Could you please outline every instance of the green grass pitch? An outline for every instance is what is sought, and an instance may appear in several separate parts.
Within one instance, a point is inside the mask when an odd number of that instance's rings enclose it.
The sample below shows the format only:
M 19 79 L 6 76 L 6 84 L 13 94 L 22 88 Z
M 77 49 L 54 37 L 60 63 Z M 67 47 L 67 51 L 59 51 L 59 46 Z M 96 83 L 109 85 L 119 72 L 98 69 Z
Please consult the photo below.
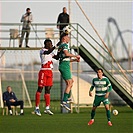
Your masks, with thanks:
M 75 112 L 71 114 L 72 113 L 65 114 L 61 114 L 59 110 L 56 110 L 52 109 L 52 110 L 55 114 L 51 116 L 47 114 L 43 114 L 43 108 L 41 108 L 42 116 L 40 117 L 32 114 L 30 113 L 34 110 L 33 108 L 27 109 L 25 109 L 25 113 L 24 116 L 9 116 L 3 115 L 5 116 L 0 115 L 0 133 L 133 133 L 133 111 L 131 108 L 127 107 L 123 106 L 125 107 L 116 107 L 116 108 L 119 112 L 118 116 L 113 116 L 111 113 L 111 117 L 113 125 L 114 126 L 110 127 L 107 124 L 106 116 L 104 108 L 98 108 L 96 112 L 95 121 L 94 125 L 88 126 L 87 124 L 90 118 L 90 114 L 91 108 L 81 109 L 80 110 L 80 114 Z

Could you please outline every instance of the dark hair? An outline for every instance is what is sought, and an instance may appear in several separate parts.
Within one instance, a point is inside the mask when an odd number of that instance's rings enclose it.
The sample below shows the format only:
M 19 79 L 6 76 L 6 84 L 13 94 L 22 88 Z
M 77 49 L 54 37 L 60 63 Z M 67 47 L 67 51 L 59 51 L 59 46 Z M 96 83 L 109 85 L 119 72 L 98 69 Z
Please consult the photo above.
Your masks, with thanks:
M 44 41 L 44 45 L 46 45 L 46 43 L 50 42 L 51 43 L 53 42 L 49 39 L 47 39 Z
M 30 8 L 27 8 L 26 11 L 30 10 Z
M 46 39 L 44 42 L 44 47 L 47 48 L 50 46 L 48 45 L 53 43 L 52 42 L 50 39 Z
M 103 69 L 101 68 L 97 68 L 96 72 L 97 70 L 97 73 L 100 69 L 101 70 L 103 74 Z
M 62 33 L 60 37 L 60 40 L 62 40 L 62 38 L 68 35 L 67 33 Z

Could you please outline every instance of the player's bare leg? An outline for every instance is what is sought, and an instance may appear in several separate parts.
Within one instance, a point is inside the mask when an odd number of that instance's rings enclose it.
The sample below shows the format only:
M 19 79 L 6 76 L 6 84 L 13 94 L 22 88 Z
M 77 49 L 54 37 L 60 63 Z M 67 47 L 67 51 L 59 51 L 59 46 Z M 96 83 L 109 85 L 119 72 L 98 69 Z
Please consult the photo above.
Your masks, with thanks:
M 63 102 L 62 101 L 61 106 L 68 110 L 68 111 L 72 110 L 66 105 L 68 100 L 69 94 L 73 84 L 73 79 L 68 79 L 70 80 L 65 80 L 66 84 L 66 88 L 64 93 Z

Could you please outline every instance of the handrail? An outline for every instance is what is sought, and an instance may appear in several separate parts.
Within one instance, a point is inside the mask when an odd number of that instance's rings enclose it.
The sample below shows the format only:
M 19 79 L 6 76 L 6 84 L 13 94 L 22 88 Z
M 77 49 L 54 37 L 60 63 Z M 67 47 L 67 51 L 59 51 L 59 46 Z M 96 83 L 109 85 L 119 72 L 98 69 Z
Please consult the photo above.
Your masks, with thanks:
M 96 42 L 98 41 L 94 39 L 82 26 L 78 24 L 78 25 L 80 28 L 79 27 L 77 31 L 75 27 L 72 28 L 78 33 L 78 37 L 79 36 L 85 40 L 89 46 L 95 50 L 96 53 L 97 51 L 97 55 L 98 53 L 100 57 L 103 58 L 104 62 L 106 62 L 106 66 L 108 62 L 108 65 L 112 66 L 112 68 L 115 69 L 110 71 L 111 74 L 112 72 L 112 76 L 116 75 L 116 71 L 120 76 L 121 78 L 122 76 L 122 79 L 116 78 L 117 81 L 121 84 L 122 84 L 123 88 L 125 88 L 131 96 L 132 90 L 132 82 L 129 80 L 133 79 L 133 77 L 129 71 L 123 69 L 122 66 L 120 66 L 122 69 L 123 70 L 119 69 L 118 61 L 117 63 L 116 59 L 115 58 L 115 62 L 118 66 L 118 67 L 112 64 L 111 60 L 114 60 L 113 57 L 110 56 L 110 52 L 109 54 L 108 51 L 99 44 L 101 43 Z M 101 47 L 104 52 L 104 54 L 101 53 L 101 51 L 99 51 L 97 47 L 93 45 L 92 44 L 86 36 L 84 36 L 84 34 L 80 31 L 82 30 L 78 30 L 81 28 L 95 43 L 99 45 L 100 49 Z M 78 38 L 78 43 L 81 45 L 85 45 L 79 40 Z M 111 58 L 107 58 L 105 55 L 105 53 L 109 55 L 107 56 Z M 76 38 L 73 34 L 72 37 L 76 39 Z M 90 53 L 92 52 L 90 51 L 89 51 Z M 107 70 L 107 67 L 106 68 Z M 115 71 L 115 74 L 114 72 Z
M 55 35 L 49 39 L 54 39 L 55 41 L 55 38 L 58 42 L 59 38 L 59 28 L 58 30 L 56 26 L 57 26 L 57 23 L 32 23 L 31 26 L 30 34 L 29 39 L 30 42 L 31 40 L 32 46 L 32 47 L 42 47 L 42 45 L 40 41 L 41 39 L 42 43 L 45 38 L 46 40 L 46 29 L 48 28 L 52 28 L 54 33 L 53 35 Z M 19 37 L 21 37 L 22 27 L 22 23 L 0 23 L 0 38 L 1 42 L 0 43 L 0 47 L 8 47 L 9 42 L 7 41 L 14 40 L 15 42 L 15 39 L 11 39 L 10 36 L 10 29 L 17 29 L 19 33 Z M 64 23 L 62 24 L 58 24 L 59 25 L 65 25 L 69 23 Z M 5 41 L 3 44 L 2 41 Z M 34 46 L 33 45 L 34 43 L 36 45 Z M 18 47 L 18 43 L 16 46 Z M 77 23 L 72 23 L 75 24 Z M 39 40 L 39 44 L 38 42 Z
M 127 70 L 123 70 L 123 69 L 120 65 L 119 64 L 116 59 L 114 59 L 114 58 L 111 53 L 111 56 L 110 53 L 108 53 L 108 51 L 104 48 L 102 47 L 104 46 L 99 45 L 101 44 L 97 42 L 85 29 L 80 25 L 78 23 L 78 27 L 79 25 L 80 27 L 84 32 L 85 30 L 85 33 L 91 37 L 100 47 L 100 49 L 101 47 L 103 51 L 110 55 L 112 59 L 113 60 L 118 64 L 116 65 L 119 65 L 118 67 L 120 66 L 122 68 L 122 71 L 121 68 L 118 72 L 119 74 L 127 72 L 128 74 L 128 71 Z M 95 49 L 95 52 L 96 50 L 98 54 L 99 53 L 106 61 L 110 63 L 110 60 L 108 60 L 105 58 L 106 57 L 102 55 L 100 51 L 99 51 L 86 39 L 82 34 L 78 32 L 79 35 L 83 37 L 81 38 L 85 38 L 83 39 L 86 40 L 89 44 L 90 45 Z M 126 75 L 125 77 L 125 73 L 124 76 L 128 81 L 128 77 Z M 133 79 L 132 75 L 131 76 Z M 75 28 L 75 30 L 76 30 L 76 29 Z M 115 66 L 115 68 L 116 68 L 116 67 Z M 131 84 L 131 83 L 130 82 L 130 84 Z

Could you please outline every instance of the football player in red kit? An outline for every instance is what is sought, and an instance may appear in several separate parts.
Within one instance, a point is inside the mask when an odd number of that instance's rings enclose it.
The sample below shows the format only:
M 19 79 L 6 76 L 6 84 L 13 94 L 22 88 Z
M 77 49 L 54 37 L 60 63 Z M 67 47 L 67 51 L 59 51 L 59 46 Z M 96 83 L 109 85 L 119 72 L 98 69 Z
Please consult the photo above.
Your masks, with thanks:
M 38 88 L 36 92 L 35 99 L 36 108 L 35 109 L 35 114 L 39 116 L 41 116 L 41 113 L 39 108 L 40 100 L 40 96 L 43 89 L 44 88 L 45 88 L 45 92 L 44 97 L 46 106 L 46 110 L 45 108 L 44 113 L 46 113 L 50 115 L 53 115 L 53 112 L 50 111 L 50 90 L 53 84 L 53 71 L 52 73 L 53 65 L 52 58 L 55 58 L 55 60 L 57 56 L 53 53 L 54 48 L 55 50 L 55 45 L 53 48 L 52 41 L 50 39 L 46 39 L 44 42 L 44 49 L 43 47 L 40 51 L 41 67 L 41 68 L 38 75 Z

